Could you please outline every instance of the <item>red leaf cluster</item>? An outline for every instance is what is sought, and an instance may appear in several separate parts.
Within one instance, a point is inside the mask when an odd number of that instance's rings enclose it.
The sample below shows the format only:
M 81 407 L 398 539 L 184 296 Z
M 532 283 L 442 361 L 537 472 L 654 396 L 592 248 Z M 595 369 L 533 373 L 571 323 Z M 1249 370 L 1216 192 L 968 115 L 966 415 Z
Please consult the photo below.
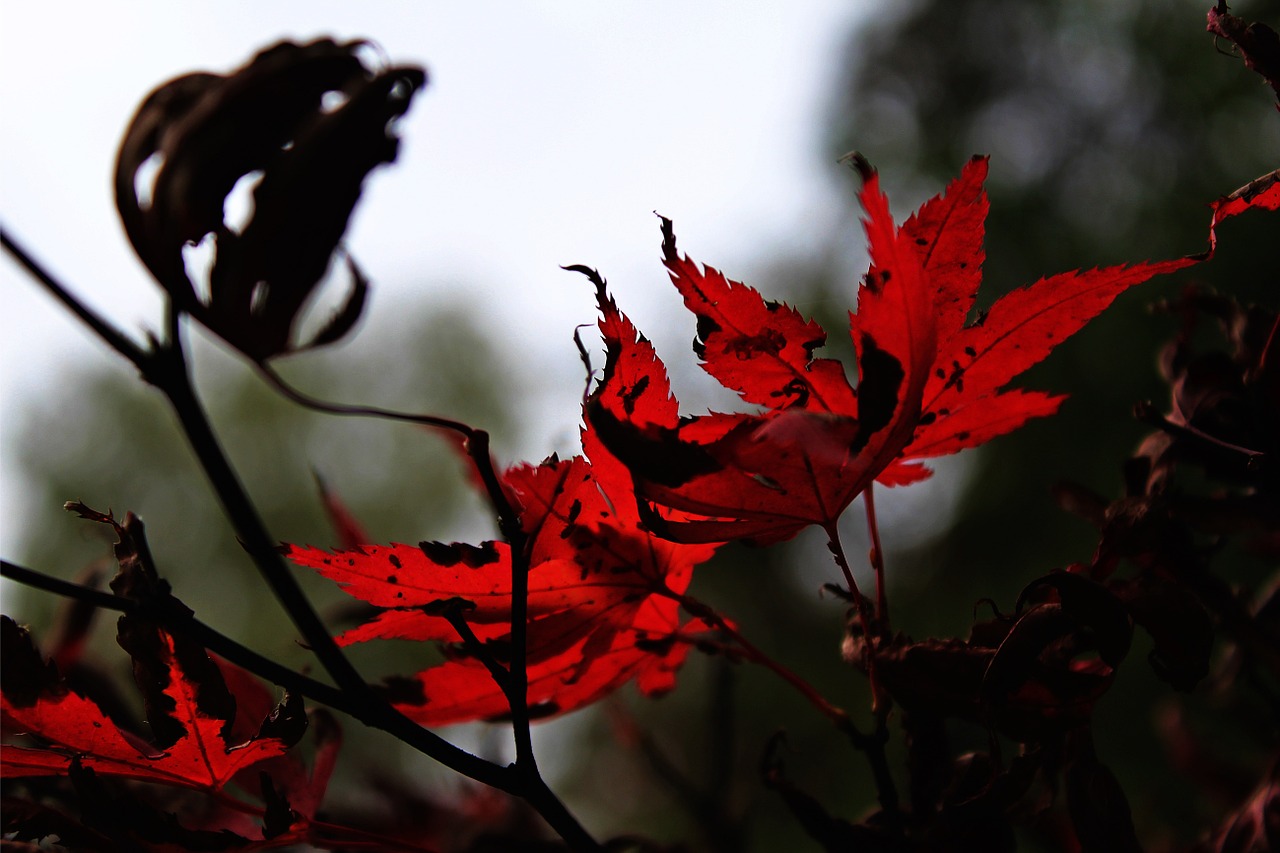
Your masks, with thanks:
M 811 523 L 830 529 L 847 506 L 874 480 L 891 486 L 918 481 L 930 474 L 918 461 L 970 448 L 1056 410 L 1064 397 L 1005 387 L 1105 308 L 1123 289 L 1197 262 L 1192 258 L 1057 274 L 1003 297 L 985 314 L 967 324 L 980 284 L 987 199 L 983 188 L 987 159 L 973 158 L 943 194 L 928 201 L 899 228 L 893 222 L 875 172 L 859 161 L 871 266 L 860 287 L 849 325 L 857 357 L 856 390 L 838 361 L 812 357 L 827 338 L 823 329 L 794 310 L 677 253 L 671 222 L 663 220 L 664 263 L 699 327 L 694 347 L 708 373 L 764 412 L 679 417 L 663 364 L 608 297 L 598 277 L 601 326 L 608 352 L 603 378 L 588 404 L 588 417 L 609 450 L 630 467 L 645 516 L 663 536 L 688 543 L 744 539 L 765 543 L 786 540 Z
M 661 540 L 644 530 L 630 498 L 631 484 L 627 471 L 605 454 L 597 453 L 594 465 L 582 457 L 513 466 L 502 475 L 502 486 L 518 509 L 528 558 L 527 641 L 528 700 L 532 715 L 544 718 L 586 706 L 634 678 L 644 694 L 655 695 L 669 690 L 691 644 L 708 628 L 700 619 L 681 624 L 676 597 L 687 589 L 694 566 L 710 558 L 714 545 L 687 546 Z M 510 662 L 513 553 L 510 544 L 491 541 L 478 545 L 438 543 L 367 545 L 332 552 L 289 545 L 285 556 L 341 584 L 348 593 L 381 609 L 374 619 L 340 636 L 342 644 L 378 639 L 402 639 L 442 643 L 448 661 L 391 684 L 391 695 L 400 711 L 426 725 L 506 717 L 511 705 L 490 664 L 505 668 Z M 588 448 L 599 446 L 589 431 L 583 438 Z
M 198 825 L 179 826 L 144 799 L 118 800 L 117 807 L 127 811 L 120 828 L 142 843 L 185 845 L 216 842 L 242 850 L 308 840 L 341 741 L 327 714 L 317 737 L 316 757 L 310 773 L 290 748 L 303 734 L 308 726 L 297 697 L 274 708 L 267 689 L 253 676 L 224 662 L 210 671 L 220 690 L 230 689 L 240 707 L 226 720 L 199 699 L 205 684 L 184 670 L 175 638 L 161 631 L 158 665 L 166 677 L 162 692 L 172 700 L 170 716 L 182 735 L 164 747 L 116 724 L 95 702 L 72 691 L 43 660 L 26 631 L 4 617 L 5 674 L 0 706 L 6 742 L 0 748 L 0 764 L 4 777 L 69 777 L 84 801 L 105 796 L 97 777 L 118 777 L 198 792 L 208 798 Z M 61 833 L 65 840 L 72 819 L 59 815 Z M 86 821 L 101 826 L 101 822 L 86 814 Z M 246 791 L 258 804 L 241 799 Z M 23 744 L 24 734 L 36 738 Z

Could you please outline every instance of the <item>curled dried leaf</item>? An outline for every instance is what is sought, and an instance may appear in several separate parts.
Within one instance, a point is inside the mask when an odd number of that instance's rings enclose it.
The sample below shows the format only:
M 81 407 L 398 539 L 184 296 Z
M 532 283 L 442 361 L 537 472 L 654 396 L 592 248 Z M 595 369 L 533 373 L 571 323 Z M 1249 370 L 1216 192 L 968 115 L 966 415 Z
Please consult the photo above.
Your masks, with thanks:
M 425 84 L 425 73 L 414 65 L 369 69 L 358 54 L 364 43 L 321 39 L 302 45 L 284 41 L 260 52 L 246 65 L 229 74 L 192 73 L 163 84 L 141 103 L 120 146 L 115 173 L 116 202 L 125 230 L 140 259 L 181 310 L 187 312 L 248 357 L 258 361 L 339 340 L 353 328 L 367 299 L 368 283 L 348 258 L 352 287 L 345 302 L 309 343 L 295 341 L 298 317 L 328 271 L 368 172 L 397 156 L 398 141 L 391 124 L 407 111 L 413 94 Z M 214 251 L 206 295 L 194 280 L 183 252 L 209 239 Z M 254 180 L 252 216 L 239 228 L 225 210 L 238 186 Z

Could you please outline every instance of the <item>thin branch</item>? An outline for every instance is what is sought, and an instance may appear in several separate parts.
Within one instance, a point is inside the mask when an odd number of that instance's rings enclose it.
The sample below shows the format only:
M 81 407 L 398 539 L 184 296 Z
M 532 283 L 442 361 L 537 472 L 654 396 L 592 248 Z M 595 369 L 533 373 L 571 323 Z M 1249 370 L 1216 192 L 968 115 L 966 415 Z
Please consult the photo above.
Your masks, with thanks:
M 307 394 L 291 385 L 268 364 L 253 361 L 254 366 L 261 377 L 280 394 L 291 401 L 313 411 L 332 415 L 354 417 L 367 417 L 404 422 L 454 431 L 469 439 L 476 430 L 464 423 L 446 418 L 424 414 L 407 413 L 375 406 L 347 405 L 323 400 Z
M 18 243 L 12 237 L 6 230 L 0 229 L 0 244 L 16 261 L 69 311 L 84 323 L 109 346 L 126 358 L 145 373 L 152 358 L 151 354 L 146 351 L 73 295 Z
M 459 433 L 465 440 L 465 448 L 497 517 L 499 528 L 512 553 L 512 574 L 511 655 L 510 668 L 500 677 L 494 674 L 510 705 L 517 766 L 535 778 L 538 774 L 533 753 L 527 695 L 527 604 L 529 557 L 527 552 L 528 538 L 522 529 L 518 511 L 507 495 L 492 459 L 489 433 L 458 421 L 433 415 L 408 413 L 371 406 L 354 406 L 321 400 L 294 388 L 269 365 L 258 363 L 256 367 L 261 376 L 274 388 L 288 399 L 311 410 L 339 416 L 368 417 L 412 423 Z M 480 658 L 493 673 L 494 669 L 485 655 Z
M 218 655 L 266 680 L 346 713 L 354 713 L 348 695 L 335 688 L 296 672 L 263 656 L 201 622 L 181 607 L 146 605 L 134 600 L 50 576 L 5 560 L 0 562 L 0 574 L 19 583 L 106 609 L 153 620 L 174 633 L 191 639 Z
M 834 723 L 837 728 L 848 735 L 856 747 L 861 749 L 871 741 L 870 737 L 858 729 L 846 711 L 827 700 L 818 690 L 797 674 L 772 658 L 739 632 L 732 622 L 705 603 L 691 596 L 666 590 L 662 594 L 674 599 L 692 616 L 703 619 L 727 635 L 734 643 L 733 649 L 741 653 L 743 658 L 772 672 L 791 686 L 819 711 Z
M 446 607 L 442 614 L 459 635 L 465 650 L 484 665 L 497 685 L 505 694 L 509 687 L 510 680 L 509 673 L 494 657 L 486 646 L 478 638 L 458 607 Z
M 863 493 L 864 505 L 871 545 L 870 562 L 876 579 L 876 622 L 884 636 L 890 636 L 889 615 L 884 570 L 884 560 L 876 516 L 873 493 L 874 482 L 868 484 Z
M 307 677 L 265 657 L 199 621 L 183 608 L 148 605 L 123 597 L 49 576 L 6 560 L 0 562 L 3 577 L 62 596 L 86 602 L 102 608 L 145 617 L 155 621 L 167 629 L 196 641 L 209 650 L 262 678 L 347 714 L 368 725 L 386 730 L 417 749 L 451 766 L 432 752 L 438 748 L 432 741 L 437 741 L 454 752 L 452 759 L 463 757 L 462 766 L 452 768 L 476 780 L 518 795 L 509 769 L 481 759 L 443 741 L 429 731 L 411 723 L 405 732 L 388 728 L 383 717 L 362 698 Z M 411 732 L 410 739 L 402 736 Z

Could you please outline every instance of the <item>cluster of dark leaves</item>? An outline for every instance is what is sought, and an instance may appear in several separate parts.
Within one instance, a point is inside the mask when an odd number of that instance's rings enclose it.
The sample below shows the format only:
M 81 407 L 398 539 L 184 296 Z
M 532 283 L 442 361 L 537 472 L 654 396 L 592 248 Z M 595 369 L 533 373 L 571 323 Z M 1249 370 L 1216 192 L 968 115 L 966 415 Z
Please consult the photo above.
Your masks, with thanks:
M 901 634 L 867 643 L 859 620 L 850 616 L 845 658 L 876 678 L 899 710 L 908 745 L 909 807 L 893 821 L 882 811 L 858 825 L 830 816 L 818 802 L 786 780 L 777 761 L 767 765 L 766 780 L 783 794 L 812 835 L 831 849 L 914 850 L 1016 849 L 1015 827 L 1030 825 L 1062 844 L 1074 837 L 1085 850 L 1140 850 L 1124 789 L 1093 748 L 1094 705 L 1107 693 L 1138 629 L 1150 636 L 1148 664 L 1176 695 L 1203 688 L 1221 695 L 1249 692 L 1280 718 L 1280 570 L 1244 583 L 1231 583 L 1214 564 L 1229 539 L 1264 565 L 1280 565 L 1280 481 L 1275 463 L 1280 453 L 1280 320 L 1274 310 L 1192 288 L 1167 309 L 1181 319 L 1181 328 L 1160 356 L 1161 371 L 1171 390 L 1168 414 L 1142 404 L 1136 414 L 1157 427 L 1125 464 L 1126 495 L 1112 502 L 1074 483 L 1059 486 L 1059 503 L 1097 525 L 1101 537 L 1092 559 L 1035 579 L 1024 588 L 1013 611 L 975 624 L 968 638 L 913 639 Z M 1261 766 L 1228 766 L 1208 756 L 1172 697 L 1160 725 L 1172 762 L 1218 802 L 1231 802 L 1219 825 L 1192 849 L 1212 853 L 1272 850 L 1280 844 L 1280 791 L 1274 731 L 1261 733 L 1257 754 L 1274 756 Z M 954 755 L 948 735 L 957 720 L 989 731 L 992 750 Z M 1216 321 L 1225 345 L 1200 352 L 1192 342 L 1206 318 Z M 1280 194 L 1276 175 L 1252 185 L 1251 203 L 1275 209 L 1260 193 Z M 1068 820 L 1048 817 L 1061 792 Z M 1001 745 L 1013 743 L 1017 752 L 1002 760 Z
M 423 70 L 405 65 L 370 71 L 360 57 L 361 42 L 340 43 L 324 39 L 301 45 L 283 41 L 259 53 L 245 66 L 229 74 L 191 73 L 163 84 L 144 100 L 128 127 L 118 155 L 115 178 L 116 202 L 128 237 L 141 260 L 181 311 L 188 313 L 249 358 L 259 361 L 300 349 L 295 339 L 298 318 L 327 272 L 369 171 L 395 159 L 398 145 L 391 123 L 408 109 L 413 94 L 426 83 Z M 332 343 L 347 335 L 361 315 L 369 285 L 348 256 L 353 289 L 343 306 L 301 349 Z M 255 178 L 251 218 L 241 228 L 227 221 L 226 202 L 241 181 Z M 215 252 L 205 288 L 198 286 L 184 252 L 210 238 Z
M 1229 13 L 1225 0 L 1220 0 L 1207 14 L 1207 30 L 1219 37 L 1226 39 L 1235 47 L 1248 68 L 1260 75 L 1275 93 L 1278 101 L 1276 108 L 1280 109 L 1280 34 L 1263 22 L 1249 22 Z

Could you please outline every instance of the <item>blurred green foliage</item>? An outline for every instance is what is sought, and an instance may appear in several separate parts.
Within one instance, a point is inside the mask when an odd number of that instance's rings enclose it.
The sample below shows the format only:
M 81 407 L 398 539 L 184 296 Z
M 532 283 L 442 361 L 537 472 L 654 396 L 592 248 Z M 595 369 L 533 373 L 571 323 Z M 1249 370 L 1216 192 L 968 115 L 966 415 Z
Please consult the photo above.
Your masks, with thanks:
M 296 666 L 308 663 L 310 655 L 295 644 L 292 626 L 253 572 L 162 397 L 136 379 L 123 363 L 67 378 L 61 393 L 26 414 L 15 441 L 24 447 L 23 472 L 36 489 L 26 500 L 39 522 L 9 547 L 12 560 L 66 577 L 110 553 L 111 531 L 58 510 L 71 498 L 103 511 L 133 512 L 143 519 L 160 568 L 179 596 L 210 624 Z M 274 535 L 285 541 L 337 546 L 337 536 L 324 511 L 317 476 L 349 507 L 375 541 L 444 538 L 493 531 L 466 481 L 464 458 L 427 429 L 390 422 L 315 414 L 283 399 L 229 352 L 202 338 L 196 347 L 196 373 L 210 416 L 225 448 Z M 445 304 L 415 306 L 415 324 L 382 335 L 371 359 L 339 350 L 302 356 L 280 370 L 295 386 L 325 398 L 448 415 L 486 426 L 504 443 L 520 422 L 508 408 L 510 372 L 498 369 L 499 357 L 467 308 Z M 36 624 L 46 621 L 54 602 L 46 594 L 26 591 L 6 606 Z M 306 571 L 298 576 L 321 606 L 339 606 L 347 597 Z M 387 370 L 393 360 L 405 369 Z

